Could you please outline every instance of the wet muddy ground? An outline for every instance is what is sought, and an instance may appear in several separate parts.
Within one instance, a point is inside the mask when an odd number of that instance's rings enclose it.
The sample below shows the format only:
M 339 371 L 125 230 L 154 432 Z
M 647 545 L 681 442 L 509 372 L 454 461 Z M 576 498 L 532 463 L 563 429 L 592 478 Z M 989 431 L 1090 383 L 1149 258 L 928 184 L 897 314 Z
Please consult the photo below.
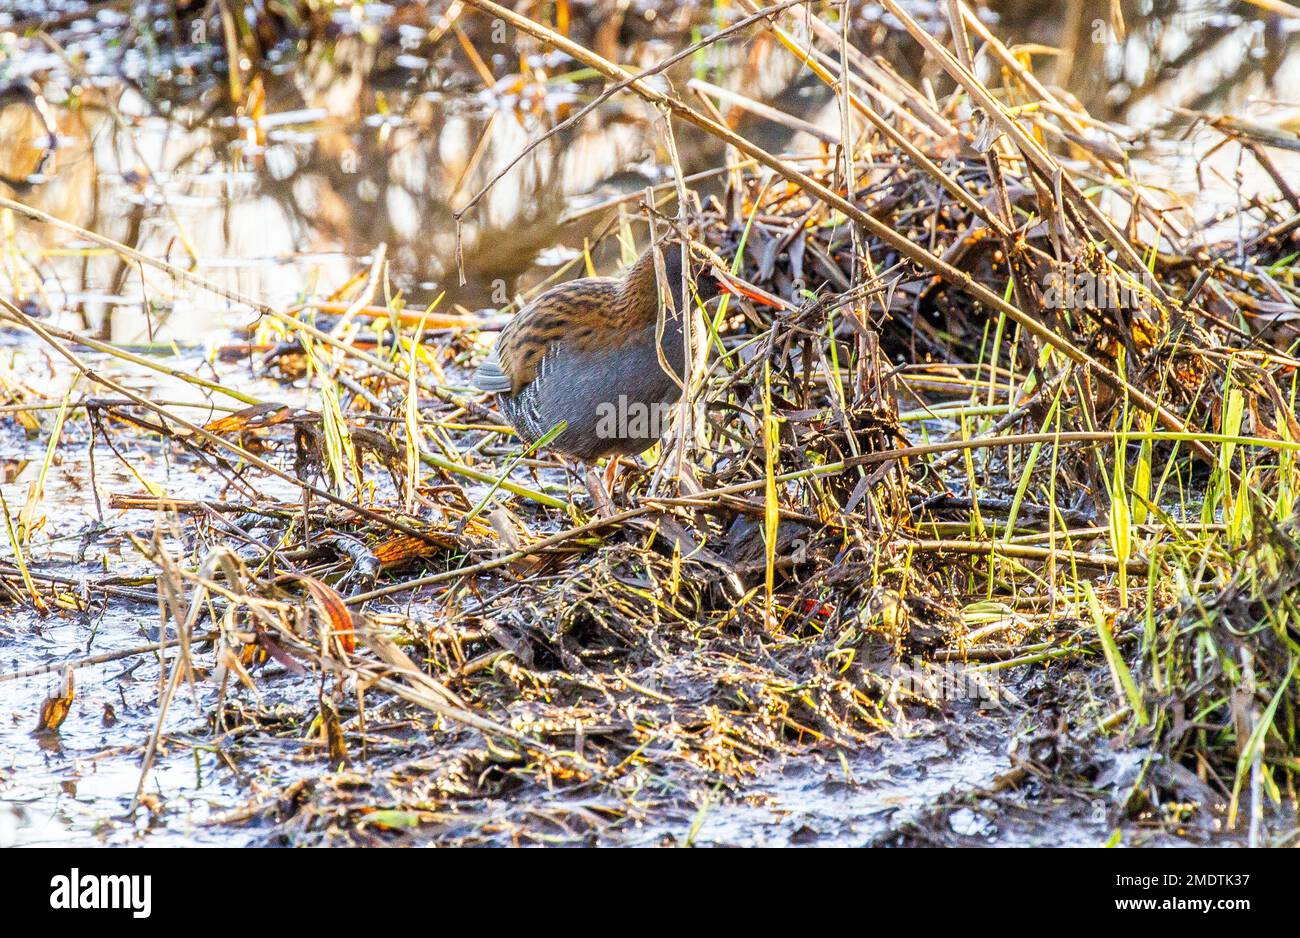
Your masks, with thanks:
M 212 733 L 211 719 L 218 693 L 210 681 L 199 681 L 178 699 L 167 722 L 166 743 L 149 777 L 143 811 L 127 815 L 139 781 L 141 755 L 157 718 L 159 693 L 156 651 L 78 667 L 71 711 L 55 734 L 35 730 L 42 704 L 65 689 L 61 663 L 121 653 L 158 641 L 158 610 L 148 585 L 139 600 L 90 594 L 86 612 L 58 610 L 46 615 L 7 609 L 0 627 L 0 669 L 7 673 L 49 667 L 52 671 L 0 684 L 0 789 L 3 793 L 0 835 L 7 845 L 70 844 L 266 844 L 330 842 L 324 835 L 266 822 L 286 792 L 329 771 L 325 742 L 306 736 L 317 702 L 317 683 L 272 662 L 258 673 L 256 694 L 238 694 L 236 709 L 249 712 L 260 730 L 249 746 L 240 743 L 242 732 Z M 883 841 L 929 817 L 939 802 L 986 786 L 1010 767 L 1006 753 L 1017 722 L 1016 713 L 961 704 L 949 721 L 923 718 L 856 751 L 822 752 L 762 767 L 737 797 L 707 788 L 679 791 L 674 780 L 647 802 L 645 816 L 598 824 L 600 841 L 636 844 L 858 844 Z M 48 524 L 30 562 L 33 573 L 78 583 L 117 584 L 129 592 L 134 577 L 152 577 L 155 569 L 130 542 L 133 536 L 147 543 L 161 523 L 165 544 L 186 544 L 186 531 L 172 531 L 151 511 L 95 511 L 94 498 L 141 491 L 140 480 L 102 451 L 92 462 L 82 425 L 68 428 L 57 466 L 47 484 Z M 333 776 L 331 785 L 365 791 L 363 777 L 413 773 L 426 745 L 418 723 L 399 711 L 386 726 L 371 712 L 368 729 L 351 740 L 364 754 L 353 775 Z M 468 803 L 462 820 L 423 821 L 422 834 L 466 842 L 497 842 L 503 834 L 493 826 L 503 812 L 567 813 L 601 808 L 599 797 L 586 806 L 567 795 L 548 803 Z M 146 438 L 123 454 L 139 472 L 178 499 L 221 496 L 191 461 Z M 4 423 L 4 495 L 16 504 L 44 456 L 45 444 Z M 969 809 L 959 809 L 954 833 L 994 841 L 996 827 L 965 822 Z M 551 842 L 586 842 L 596 835 L 556 823 L 547 835 Z M 9 334 L 3 351 L 16 363 L 39 350 Z M 202 358 L 180 355 L 172 364 L 197 369 Z M 1037 836 L 1050 841 L 1058 835 L 1046 829 Z
M 347 732 L 353 759 L 351 770 L 333 771 L 327 742 L 313 731 L 320 681 L 271 661 L 258 672 L 255 692 L 237 691 L 225 705 L 244 725 L 214 733 L 217 688 L 207 679 L 186 687 L 175 702 L 138 811 L 127 813 L 140 779 L 141 757 L 158 717 L 159 675 L 156 652 L 115 656 L 158 641 L 158 606 L 145 585 L 138 600 L 86 593 L 87 610 L 38 614 L 7 609 L 0 625 L 0 671 L 51 670 L 0 685 L 0 837 L 6 845 L 109 844 L 305 845 L 339 843 L 339 824 L 349 831 L 347 842 L 606 843 L 653 845 L 852 845 L 884 844 L 1097 845 L 1115 831 L 1114 800 L 1148 754 L 1092 749 L 1081 759 L 1095 772 L 1089 778 L 1004 785 L 1047 726 L 1035 695 L 1059 676 L 1027 668 L 994 687 L 997 701 L 950 700 L 940 713 L 918 710 L 885 732 L 851 747 L 817 746 L 761 764 L 739 785 L 722 786 L 698 776 L 649 778 L 638 812 L 600 792 L 466 800 L 454 811 L 384 813 L 389 781 L 405 785 L 423 772 L 439 772 L 441 755 L 429 747 L 422 721 L 399 703 L 371 706 L 365 730 Z M 148 542 L 160 530 L 165 543 L 182 550 L 191 538 L 151 511 L 95 510 L 114 493 L 140 493 L 140 480 L 104 451 L 91 461 L 83 425 L 72 424 L 48 485 L 49 520 L 30 565 L 36 576 L 64 577 L 75 595 L 81 583 L 117 585 L 129 594 L 136 576 L 151 578 L 156 569 L 130 541 Z M 124 455 L 141 475 L 163 486 L 172 498 L 220 498 L 223 493 L 184 454 L 142 438 Z M 4 423 L 4 497 L 15 504 L 44 456 L 44 442 Z M 45 699 L 64 693 L 63 663 L 104 655 L 114 660 L 77 667 L 71 712 L 55 734 L 35 731 Z M 1128 824 L 1126 840 L 1132 844 L 1173 842 L 1164 824 L 1148 830 Z M 17 363 L 38 350 L 8 334 L 3 353 Z M 1202 826 L 1180 832 L 1193 842 L 1212 842 L 1220 836 Z M 180 368 L 199 368 L 203 358 L 184 353 L 171 361 Z M 351 827 L 357 802 L 377 819 Z M 291 488 L 270 483 L 264 493 L 293 501 Z M 386 606 L 420 614 L 419 595 L 408 604 Z

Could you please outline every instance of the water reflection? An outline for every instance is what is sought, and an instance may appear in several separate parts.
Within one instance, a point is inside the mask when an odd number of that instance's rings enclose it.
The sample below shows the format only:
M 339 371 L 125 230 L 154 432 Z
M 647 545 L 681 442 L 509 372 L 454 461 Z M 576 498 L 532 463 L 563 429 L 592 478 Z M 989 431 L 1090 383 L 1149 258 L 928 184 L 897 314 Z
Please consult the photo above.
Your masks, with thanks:
M 0 191 L 245 292 L 279 302 L 336 288 L 364 267 L 376 244 L 387 244 L 393 288 L 420 305 L 443 293 L 445 306 L 496 307 L 537 276 L 537 258 L 552 244 L 580 245 L 600 217 L 565 223 L 575 204 L 603 201 L 668 179 L 659 117 L 630 95 L 617 96 L 568 133 L 542 143 L 467 215 L 462 230 L 464 284 L 457 278 L 455 213 L 511 159 L 602 87 L 571 61 L 458 4 L 361 5 L 320 10 L 290 5 L 234 4 L 245 16 L 231 25 L 206 4 L 42 4 L 18 0 L 0 15 L 0 27 L 46 25 L 49 39 L 0 31 Z M 1268 92 L 1271 82 L 1293 79 L 1283 66 L 1294 46 L 1294 25 L 1277 16 L 1247 16 L 1232 3 L 1122 3 L 1122 29 L 1108 0 L 1052 5 L 998 0 L 982 14 L 1011 42 L 1030 43 L 1034 67 L 1064 84 L 1100 117 L 1169 119 L 1169 106 Z M 5 274 L 21 297 L 79 316 L 83 325 L 125 342 L 156 338 L 140 314 L 147 304 L 169 338 L 194 338 L 218 320 L 228 303 L 175 288 L 168 279 L 45 231 L 43 262 L 27 268 L 7 254 Z M 566 31 L 608 57 L 642 68 L 739 12 L 726 4 L 711 7 L 641 1 L 632 4 L 570 3 Z M 680 90 L 692 76 L 728 85 L 839 133 L 835 103 L 770 38 L 757 33 L 704 53 L 663 76 Z M 854 42 L 905 74 L 928 73 L 942 93 L 944 79 L 877 4 L 854 7 Z M 724 116 L 771 149 L 806 140 L 736 109 Z M 716 165 L 720 153 L 713 143 L 678 128 L 684 171 Z M 904 4 L 941 37 L 947 30 L 942 4 Z
M 492 68 L 505 76 L 488 84 L 459 66 L 417 53 L 450 54 L 445 42 L 382 43 L 362 22 L 343 34 L 272 46 L 266 61 L 255 68 L 245 59 L 237 76 L 224 76 L 221 57 L 129 50 L 111 69 L 136 75 L 137 81 L 102 81 L 104 36 L 62 35 L 57 68 L 43 55 L 32 72 L 38 95 L 15 92 L 0 100 L 0 192 L 252 294 L 286 301 L 305 289 L 337 287 L 379 242 L 387 244 L 395 285 L 422 303 L 438 295 L 471 308 L 502 304 L 543 250 L 557 242 L 561 216 L 577 196 L 624 191 L 664 180 L 650 112 L 637 100 L 616 100 L 597 110 L 574 131 L 541 144 L 487 194 L 461 228 L 465 283 L 456 276 L 456 212 L 513 157 L 558 121 L 590 90 L 561 57 L 514 49 L 513 73 L 504 52 L 493 57 Z M 213 301 L 173 295 L 168 284 L 97 250 L 67 256 L 67 238 L 47 237 L 49 267 L 15 272 L 22 291 L 48 292 L 52 306 L 78 310 L 86 324 L 120 340 L 139 341 L 142 328 L 137 311 L 145 301 L 172 318 L 173 334 L 192 334 L 192 326 L 212 322 Z M 44 114 L 56 114 L 58 147 L 45 147 Z M 367 17 L 385 12 L 370 4 Z

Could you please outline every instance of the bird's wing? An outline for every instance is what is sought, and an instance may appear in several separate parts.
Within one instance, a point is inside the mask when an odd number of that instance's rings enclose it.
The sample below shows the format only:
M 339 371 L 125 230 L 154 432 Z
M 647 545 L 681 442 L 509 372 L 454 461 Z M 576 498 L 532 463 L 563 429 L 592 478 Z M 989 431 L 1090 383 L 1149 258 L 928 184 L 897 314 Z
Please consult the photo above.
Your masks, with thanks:
M 533 380 L 544 356 L 556 345 L 584 348 L 610 343 L 606 334 L 612 315 L 616 317 L 621 296 L 619 281 L 607 278 L 587 278 L 558 285 L 521 310 L 502 330 L 490 355 L 482 364 L 472 379 L 475 387 L 485 392 L 517 394 Z

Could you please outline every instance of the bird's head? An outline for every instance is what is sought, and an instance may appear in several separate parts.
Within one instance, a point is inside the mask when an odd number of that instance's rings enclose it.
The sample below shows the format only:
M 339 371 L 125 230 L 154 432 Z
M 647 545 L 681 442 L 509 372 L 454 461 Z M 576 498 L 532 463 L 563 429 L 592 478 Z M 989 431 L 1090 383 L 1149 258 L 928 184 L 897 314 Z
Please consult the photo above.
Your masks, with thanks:
M 723 293 L 745 297 L 763 305 L 779 309 L 784 308 L 785 303 L 729 274 L 721 258 L 711 250 L 697 242 L 688 242 L 685 253 L 681 241 L 673 236 L 660 241 L 659 248 L 663 256 L 667 283 L 673 291 L 674 299 L 679 301 L 682 279 L 683 253 L 687 255 L 691 273 L 690 282 L 702 304 Z M 650 260 L 652 252 L 647 251 L 646 258 Z

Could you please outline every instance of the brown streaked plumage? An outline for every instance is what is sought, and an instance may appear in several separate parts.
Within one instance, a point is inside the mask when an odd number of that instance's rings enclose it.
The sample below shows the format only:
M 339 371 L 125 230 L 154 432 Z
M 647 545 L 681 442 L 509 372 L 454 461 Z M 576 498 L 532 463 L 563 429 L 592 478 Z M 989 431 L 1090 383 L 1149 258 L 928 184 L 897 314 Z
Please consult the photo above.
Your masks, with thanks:
M 661 248 L 675 312 L 665 311 L 662 332 L 658 332 L 660 305 L 652 250 L 644 253 L 623 278 L 582 278 L 549 289 L 520 312 L 501 333 L 491 354 L 473 377 L 476 388 L 498 394 L 502 411 L 524 440 L 532 444 L 563 420 L 567 427 L 550 444 L 557 451 L 589 461 L 608 455 L 638 453 L 659 439 L 663 409 L 680 398 L 679 382 L 663 368 L 659 353 L 680 375 L 685 357 L 683 318 L 691 309 L 682 299 L 680 245 L 671 241 Z M 696 288 L 703 300 L 718 292 L 713 277 L 705 277 Z M 693 337 L 702 341 L 703 328 L 696 328 Z

